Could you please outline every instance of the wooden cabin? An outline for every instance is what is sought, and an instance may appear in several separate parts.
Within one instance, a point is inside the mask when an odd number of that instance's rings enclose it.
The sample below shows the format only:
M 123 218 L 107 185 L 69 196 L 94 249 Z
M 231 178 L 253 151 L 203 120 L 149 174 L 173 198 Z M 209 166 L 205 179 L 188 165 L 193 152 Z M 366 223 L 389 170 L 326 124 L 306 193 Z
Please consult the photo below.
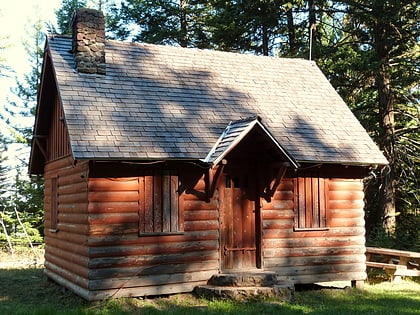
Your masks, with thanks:
M 48 36 L 46 43 L 30 160 L 30 173 L 43 175 L 45 180 L 45 272 L 48 277 L 86 299 L 95 300 L 113 297 L 157 295 L 191 291 L 198 285 L 204 284 L 215 274 L 238 271 L 261 270 L 276 272 L 279 278 L 296 284 L 343 280 L 359 281 L 366 279 L 363 179 L 371 168 L 386 164 L 386 159 L 313 61 L 288 59 L 106 40 L 102 12 L 80 8 L 73 18 L 73 36 Z

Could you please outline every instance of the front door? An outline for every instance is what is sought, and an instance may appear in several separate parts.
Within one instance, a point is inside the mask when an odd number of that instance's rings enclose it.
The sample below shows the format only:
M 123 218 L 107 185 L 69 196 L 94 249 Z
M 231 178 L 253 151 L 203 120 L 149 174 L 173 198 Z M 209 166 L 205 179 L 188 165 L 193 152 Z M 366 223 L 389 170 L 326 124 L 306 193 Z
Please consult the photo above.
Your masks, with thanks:
M 247 175 L 230 173 L 225 173 L 224 176 L 222 192 L 223 194 L 221 212 L 221 265 L 222 271 L 237 269 L 252 269 L 257 267 L 256 217 L 255 210 L 255 195 L 255 190 Z

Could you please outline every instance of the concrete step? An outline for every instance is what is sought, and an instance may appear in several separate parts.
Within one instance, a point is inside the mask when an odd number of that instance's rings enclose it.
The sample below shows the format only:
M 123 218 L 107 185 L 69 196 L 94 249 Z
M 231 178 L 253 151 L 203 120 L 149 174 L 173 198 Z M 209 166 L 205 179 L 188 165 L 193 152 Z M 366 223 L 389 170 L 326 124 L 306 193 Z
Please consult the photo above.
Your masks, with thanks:
M 274 298 L 282 302 L 290 301 L 293 299 L 294 291 L 294 284 L 275 284 L 270 286 L 257 286 L 235 287 L 221 286 L 209 285 L 199 286 L 195 288 L 194 292 L 199 296 L 208 299 L 212 299 L 214 298 L 219 299 L 234 300 L 238 301 L 259 299 Z
M 208 282 L 209 285 L 227 287 L 264 287 L 271 286 L 277 284 L 277 275 L 273 272 L 269 272 L 259 271 L 257 272 L 244 272 L 226 273 L 213 275 Z

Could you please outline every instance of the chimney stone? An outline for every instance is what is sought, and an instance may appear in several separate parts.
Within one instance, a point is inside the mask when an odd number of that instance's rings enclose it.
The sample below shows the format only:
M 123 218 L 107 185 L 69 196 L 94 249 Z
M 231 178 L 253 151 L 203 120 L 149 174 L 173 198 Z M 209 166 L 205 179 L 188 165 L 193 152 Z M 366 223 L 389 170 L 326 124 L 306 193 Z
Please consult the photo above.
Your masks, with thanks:
M 105 51 L 105 21 L 103 13 L 97 10 L 84 8 L 78 8 L 73 16 L 72 25 L 73 36 L 72 47 L 72 53 L 73 51 L 77 71 L 82 73 L 97 74 L 106 74 Z

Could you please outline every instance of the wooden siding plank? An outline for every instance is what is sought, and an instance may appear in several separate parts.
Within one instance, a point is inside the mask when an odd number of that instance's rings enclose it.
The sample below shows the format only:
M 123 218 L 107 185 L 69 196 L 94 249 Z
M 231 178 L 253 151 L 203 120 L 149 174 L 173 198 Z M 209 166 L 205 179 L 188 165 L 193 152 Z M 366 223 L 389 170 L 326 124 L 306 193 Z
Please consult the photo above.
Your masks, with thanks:
M 162 176 L 155 173 L 153 177 L 153 227 L 152 232 L 163 232 L 162 227 L 162 211 L 163 205 L 162 198 L 163 200 L 162 193 Z
M 170 219 L 171 217 L 170 224 L 170 230 L 173 231 L 182 231 L 179 226 L 179 220 L 182 220 L 180 215 L 179 208 L 178 180 L 178 176 L 177 175 L 174 175 L 170 176 L 169 188 L 170 194 L 170 214 L 171 212 Z
M 144 232 L 146 233 L 150 233 L 154 231 L 153 218 L 153 211 L 154 207 L 153 200 L 153 176 L 151 175 L 147 175 L 143 178 L 145 178 L 145 182 L 144 187 L 145 185 L 144 196 L 145 211 L 144 214 Z
M 162 212 L 161 216 L 162 224 L 162 232 L 177 231 L 177 226 L 173 229 L 171 229 L 171 220 L 173 219 L 171 213 L 172 209 L 171 186 L 171 177 L 169 173 L 165 172 L 166 173 L 162 175 L 161 181 L 162 185 L 162 196 L 161 194 L 162 202 Z

